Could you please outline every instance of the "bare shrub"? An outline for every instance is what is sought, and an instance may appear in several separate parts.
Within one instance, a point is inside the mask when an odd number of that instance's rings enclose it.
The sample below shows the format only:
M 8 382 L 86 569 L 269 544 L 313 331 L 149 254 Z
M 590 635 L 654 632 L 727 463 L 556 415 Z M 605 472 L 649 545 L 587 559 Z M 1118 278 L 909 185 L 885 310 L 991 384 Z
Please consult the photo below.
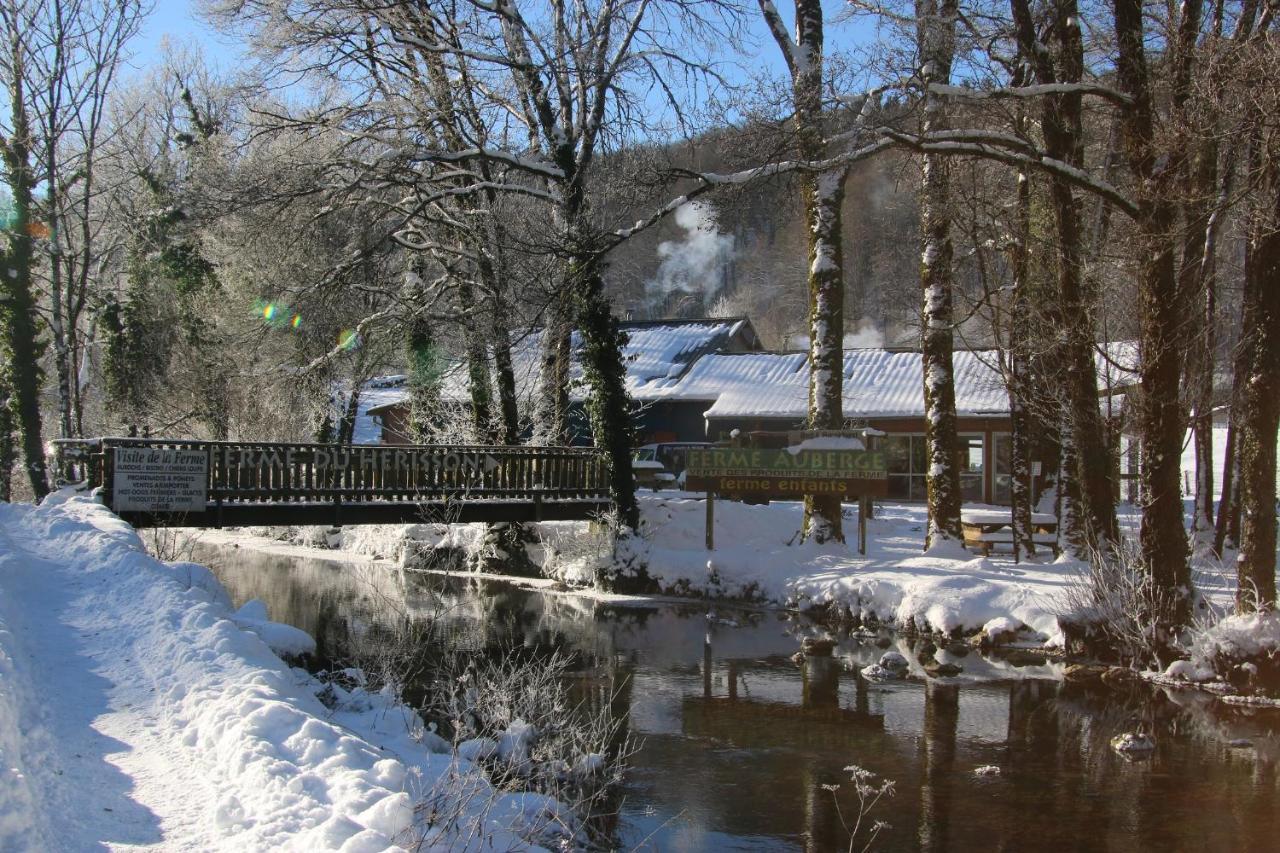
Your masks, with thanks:
M 449 749 L 481 770 L 494 789 L 481 807 L 474 800 L 484 789 L 459 769 L 448 776 L 453 780 L 426 793 L 417 804 L 420 825 L 448 829 L 451 847 L 476 842 L 480 850 L 493 822 L 475 817 L 494 809 L 494 820 L 505 826 L 511 819 L 511 804 L 501 797 L 511 793 L 525 794 L 514 831 L 526 840 L 556 849 L 601 846 L 628 758 L 635 752 L 635 743 L 624 728 L 625 717 L 615 712 L 618 686 L 592 671 L 587 679 L 575 670 L 576 657 L 562 652 L 545 653 L 526 648 L 457 650 L 440 626 L 448 623 L 449 606 L 438 600 L 432 613 L 408 615 L 403 602 L 390 599 L 370 582 L 368 591 L 388 617 L 362 627 L 330 676 L 339 680 L 356 679 L 364 690 L 398 696 L 406 713 L 418 715 L 412 726 L 433 750 Z
M 200 538 L 199 531 L 191 528 L 173 527 L 165 525 L 143 531 L 142 536 L 144 544 L 151 555 L 161 562 L 192 561 L 195 548 Z
M 496 787 L 516 791 L 536 791 L 566 804 L 581 821 L 588 836 L 599 833 L 595 824 L 615 811 L 612 803 L 627 762 L 638 746 L 624 727 L 624 717 L 613 712 L 618 687 L 589 692 L 584 698 L 575 698 L 570 676 L 574 660 L 559 651 L 543 656 L 513 648 L 496 657 L 457 653 L 441 660 L 423 709 L 426 718 L 449 732 L 462 753 L 483 767 Z
M 1105 551 L 1090 550 L 1085 567 L 1067 584 L 1064 605 L 1058 615 L 1069 642 L 1085 653 L 1108 656 L 1133 665 L 1153 665 L 1161 667 L 1175 657 L 1176 640 L 1163 624 L 1163 615 L 1174 612 L 1175 592 L 1156 586 L 1145 568 L 1140 547 L 1132 541 L 1123 540 Z
M 544 524 L 539 528 L 544 552 L 543 571 L 545 575 L 575 586 L 593 585 L 598 575 L 611 563 L 614 551 L 617 527 L 616 512 L 611 515 L 592 522 L 572 522 L 553 526 Z

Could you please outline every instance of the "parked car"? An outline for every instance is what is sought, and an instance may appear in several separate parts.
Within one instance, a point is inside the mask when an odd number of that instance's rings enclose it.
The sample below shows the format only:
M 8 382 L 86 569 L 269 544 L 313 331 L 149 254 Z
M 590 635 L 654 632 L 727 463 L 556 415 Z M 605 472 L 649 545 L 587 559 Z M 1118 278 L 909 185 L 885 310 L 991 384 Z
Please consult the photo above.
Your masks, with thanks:
M 656 458 L 656 452 L 650 447 L 643 447 L 636 450 L 632 462 L 632 466 L 638 488 L 648 487 L 656 490 L 674 479 L 674 475 L 669 473 L 661 461 Z
M 638 485 L 657 488 L 682 485 L 689 450 L 713 446 L 708 442 L 662 442 L 643 445 L 636 449 L 633 462 Z

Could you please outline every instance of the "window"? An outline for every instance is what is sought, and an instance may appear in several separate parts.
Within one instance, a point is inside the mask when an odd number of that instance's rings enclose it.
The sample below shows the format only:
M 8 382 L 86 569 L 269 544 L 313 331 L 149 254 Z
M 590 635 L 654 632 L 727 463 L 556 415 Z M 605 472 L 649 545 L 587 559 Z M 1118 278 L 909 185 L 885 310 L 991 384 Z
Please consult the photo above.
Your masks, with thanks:
M 881 437 L 877 440 L 879 448 L 885 450 L 888 475 L 888 497 L 897 499 L 917 501 L 926 499 L 927 494 L 925 481 L 926 461 L 927 457 L 924 436 L 896 434 Z
M 993 438 L 993 501 L 998 504 L 1012 505 L 1012 443 L 1010 434 L 995 434 Z
M 927 498 L 926 473 L 928 468 L 925 438 L 924 434 L 891 434 L 877 439 L 877 447 L 885 452 L 888 477 L 888 498 L 921 502 Z M 959 469 L 963 500 L 980 503 L 984 498 L 984 481 L 986 470 L 986 459 L 983 435 L 960 435 L 960 447 Z
M 984 501 L 985 449 L 982 435 L 960 435 L 958 439 L 960 450 L 959 468 L 962 497 L 964 501 L 979 502 Z

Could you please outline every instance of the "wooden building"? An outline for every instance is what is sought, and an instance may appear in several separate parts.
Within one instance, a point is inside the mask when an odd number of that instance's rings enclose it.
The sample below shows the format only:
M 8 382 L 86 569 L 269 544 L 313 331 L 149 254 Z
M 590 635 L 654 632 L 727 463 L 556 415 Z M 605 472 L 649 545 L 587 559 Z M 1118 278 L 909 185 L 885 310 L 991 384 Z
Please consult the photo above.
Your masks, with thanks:
M 722 440 L 733 431 L 802 429 L 808 408 L 808 353 L 763 351 L 748 319 L 727 320 L 703 319 L 621 324 L 631 337 L 625 352 L 628 368 L 627 389 L 637 404 L 636 425 L 637 443 Z M 889 496 L 901 500 L 925 500 L 925 463 L 923 382 L 920 351 L 909 349 L 861 348 L 845 350 L 843 377 L 843 407 L 848 427 L 872 427 L 886 434 L 878 440 L 889 455 Z M 958 425 L 962 446 L 961 485 L 966 502 L 1009 504 L 1011 447 L 1009 406 L 995 351 L 957 351 L 953 357 Z M 377 390 L 378 402 L 361 409 L 364 416 L 378 420 L 384 443 L 407 443 L 407 388 L 396 391 Z M 530 411 L 539 385 L 537 373 L 540 334 L 535 331 L 521 340 L 513 352 L 523 411 Z M 468 398 L 465 369 L 450 372 L 441 395 L 464 413 Z M 587 390 L 578 381 L 571 386 L 577 442 L 591 442 L 581 407 Z M 1113 352 L 1098 362 L 1108 388 L 1118 382 L 1109 374 L 1117 356 Z M 576 358 L 570 374 L 574 380 L 582 376 Z

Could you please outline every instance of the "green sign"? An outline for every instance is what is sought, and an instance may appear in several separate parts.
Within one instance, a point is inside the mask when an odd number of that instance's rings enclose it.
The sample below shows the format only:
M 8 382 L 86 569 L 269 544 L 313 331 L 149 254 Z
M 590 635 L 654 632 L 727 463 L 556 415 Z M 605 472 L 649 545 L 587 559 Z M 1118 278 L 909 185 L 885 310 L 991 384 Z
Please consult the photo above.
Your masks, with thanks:
M 687 478 L 757 477 L 762 478 L 802 478 L 810 480 L 887 480 L 885 453 L 877 450 L 801 450 L 736 447 L 689 449 L 687 457 Z
M 691 449 L 687 457 L 686 489 L 733 496 L 788 497 L 805 495 L 880 496 L 887 494 L 888 479 L 883 451 L 809 449 L 803 450 L 732 447 Z

